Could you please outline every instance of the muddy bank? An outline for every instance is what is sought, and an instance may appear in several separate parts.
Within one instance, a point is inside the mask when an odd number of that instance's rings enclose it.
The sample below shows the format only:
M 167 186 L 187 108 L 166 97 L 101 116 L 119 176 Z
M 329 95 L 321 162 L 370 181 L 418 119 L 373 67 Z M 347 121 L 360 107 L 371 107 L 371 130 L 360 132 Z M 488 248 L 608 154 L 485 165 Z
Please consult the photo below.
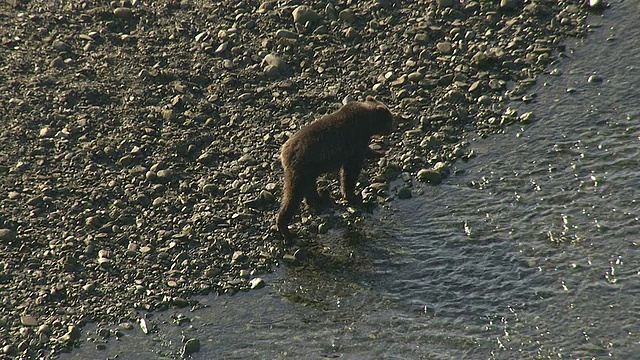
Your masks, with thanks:
M 357 227 L 357 219 L 388 199 L 410 197 L 413 179 L 438 182 L 452 161 L 470 156 L 461 137 L 466 131 L 487 135 L 515 122 L 532 121 L 533 114 L 519 114 L 503 105 L 514 99 L 529 101 L 536 95 L 526 92 L 537 76 L 563 54 L 562 39 L 586 34 L 585 9 L 579 1 L 521 3 L 517 1 L 484 2 L 447 0 L 431 1 L 348 1 L 314 2 L 306 8 L 293 1 L 206 2 L 202 1 L 27 2 L 17 0 L 0 4 L 0 107 L 0 222 L 1 342 L 5 356 L 44 356 L 72 345 L 87 320 L 137 324 L 144 312 L 176 307 L 198 306 L 188 299 L 195 294 L 232 292 L 262 285 L 257 278 L 284 258 L 295 261 L 294 249 L 285 247 L 272 228 L 280 194 L 281 176 L 278 154 L 281 144 L 301 126 L 349 101 L 375 95 L 403 119 L 396 132 L 374 146 L 387 150 L 385 159 L 369 164 L 359 186 L 367 203 L 359 210 L 336 204 L 330 212 L 318 215 L 303 210 L 293 229 L 312 247 L 329 228 Z M 337 198 L 334 176 L 323 181 Z M 401 176 L 405 181 L 398 188 L 389 188 L 389 182 Z

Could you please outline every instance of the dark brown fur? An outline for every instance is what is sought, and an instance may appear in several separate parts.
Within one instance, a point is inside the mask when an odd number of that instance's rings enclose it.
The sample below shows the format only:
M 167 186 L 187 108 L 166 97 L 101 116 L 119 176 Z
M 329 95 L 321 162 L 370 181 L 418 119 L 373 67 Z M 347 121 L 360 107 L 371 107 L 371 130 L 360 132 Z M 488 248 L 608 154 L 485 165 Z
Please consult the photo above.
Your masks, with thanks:
M 282 146 L 281 159 L 284 170 L 284 185 L 281 206 L 276 219 L 277 229 L 287 240 L 291 238 L 288 226 L 303 198 L 309 206 L 316 207 L 321 200 L 317 190 L 317 177 L 324 173 L 340 170 L 340 178 L 342 197 L 350 203 L 360 203 L 360 197 L 355 191 L 355 186 L 365 158 L 382 156 L 368 147 L 372 136 L 389 134 L 393 128 L 393 117 L 390 111 L 380 102 L 371 97 L 367 97 L 366 101 L 349 103 L 335 112 L 325 116 L 298 131 Z

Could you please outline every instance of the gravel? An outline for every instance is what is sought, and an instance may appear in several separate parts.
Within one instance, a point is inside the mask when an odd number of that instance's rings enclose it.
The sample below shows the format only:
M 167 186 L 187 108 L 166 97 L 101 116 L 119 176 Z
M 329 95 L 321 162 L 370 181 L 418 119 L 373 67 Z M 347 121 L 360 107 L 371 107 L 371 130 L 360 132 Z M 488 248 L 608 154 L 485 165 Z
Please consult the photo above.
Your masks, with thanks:
M 456 159 L 470 157 L 463 138 L 469 131 L 483 136 L 500 131 L 510 123 L 535 121 L 533 114 L 518 115 L 507 102 L 533 100 L 527 89 L 564 52 L 563 38 L 584 35 L 586 9 L 581 1 L 388 1 L 376 0 L 297 3 L 293 1 L 29 1 L 19 0 L 0 3 L 0 122 L 0 294 L 0 357 L 49 357 L 74 345 L 86 321 L 137 325 L 149 332 L 143 314 L 186 304 L 184 300 L 199 294 L 228 293 L 265 286 L 264 281 L 254 275 L 269 271 L 283 260 L 295 265 L 305 261 L 301 252 L 286 247 L 272 228 L 281 190 L 280 145 L 301 126 L 340 107 L 342 99 L 362 100 L 370 94 L 385 102 L 401 119 L 395 133 L 372 146 L 386 150 L 386 157 L 368 165 L 360 187 L 369 205 L 412 196 L 412 181 L 422 168 L 423 181 L 442 174 Z M 329 220 L 303 210 L 304 222 L 295 221 L 296 230 L 311 248 L 330 229 L 343 227 L 351 213 L 339 203 Z M 185 343 L 185 355 L 199 350 L 198 339 Z M 326 177 L 334 199 L 339 196 L 334 177 Z M 589 82 L 603 81 L 594 75 Z

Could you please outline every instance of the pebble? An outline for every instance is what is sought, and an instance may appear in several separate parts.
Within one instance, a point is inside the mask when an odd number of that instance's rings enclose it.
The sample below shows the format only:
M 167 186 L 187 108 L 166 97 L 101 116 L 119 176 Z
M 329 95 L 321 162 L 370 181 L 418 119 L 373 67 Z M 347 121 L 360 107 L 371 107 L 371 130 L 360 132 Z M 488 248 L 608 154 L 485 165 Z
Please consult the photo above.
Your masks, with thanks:
M 55 134 L 55 130 L 50 126 L 46 126 L 42 128 L 41 128 L 39 133 L 40 137 L 46 138 L 50 138 L 54 136 Z
M 52 45 L 54 49 L 60 52 L 68 52 L 71 50 L 71 46 L 65 42 L 60 40 L 54 40 L 53 44 Z
M 284 73 L 287 69 L 287 65 L 285 61 L 284 61 L 278 56 L 274 54 L 268 54 L 262 59 L 262 64 L 275 67 L 280 73 Z
M 443 42 L 440 42 L 436 44 L 436 47 L 439 52 L 443 54 L 448 55 L 452 53 L 453 51 L 453 47 L 451 43 L 447 41 Z
M 513 11 L 518 9 L 518 4 L 521 2 L 517 0 L 501 0 L 499 5 L 501 9 L 509 11 Z
M 33 327 L 34 326 L 38 326 L 38 321 L 35 317 L 28 315 L 23 315 L 25 316 L 21 316 L 20 320 L 22 325 L 25 326 Z
M 114 15 L 122 19 L 128 20 L 132 17 L 133 13 L 131 9 L 126 7 L 118 7 L 113 10 Z
M 284 29 L 281 29 L 276 32 L 276 37 L 281 38 L 297 39 L 298 38 L 298 34 L 292 31 Z
M 481 95 L 477 100 L 478 103 L 482 105 L 490 105 L 491 103 L 491 97 L 487 95 Z
M 605 6 L 604 1 L 600 0 L 588 0 L 588 4 L 589 8 L 596 10 L 602 10 Z
M 6 228 L 1 228 L 0 231 L 0 241 L 9 241 L 7 242 L 14 241 L 16 238 L 16 232 L 10 229 Z
M 247 256 L 241 251 L 235 251 L 232 256 L 232 262 L 243 262 L 247 260 Z
M 258 277 L 251 280 L 250 281 L 250 285 L 251 289 L 259 289 L 265 286 L 265 283 L 263 279 Z
M 156 173 L 158 181 L 165 183 L 171 181 L 173 177 L 173 174 L 171 170 L 169 169 L 162 169 L 164 170 L 160 170 Z
M 339 19 L 344 22 L 348 24 L 353 24 L 356 20 L 356 16 L 352 9 L 343 9 L 339 14 Z

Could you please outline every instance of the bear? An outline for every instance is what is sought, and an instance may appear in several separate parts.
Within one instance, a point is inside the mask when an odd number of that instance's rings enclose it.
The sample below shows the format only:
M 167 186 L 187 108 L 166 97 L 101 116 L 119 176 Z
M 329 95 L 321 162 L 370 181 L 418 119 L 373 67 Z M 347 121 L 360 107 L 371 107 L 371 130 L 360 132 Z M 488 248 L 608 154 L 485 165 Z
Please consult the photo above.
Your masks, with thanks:
M 326 115 L 302 128 L 288 139 L 282 146 L 280 157 L 284 173 L 284 184 L 281 205 L 276 217 L 276 227 L 286 242 L 293 238 L 288 226 L 303 199 L 309 207 L 316 208 L 322 200 L 317 188 L 317 178 L 322 174 L 340 170 L 339 177 L 343 199 L 352 204 L 361 203 L 361 196 L 354 191 L 365 158 L 377 158 L 384 155 L 368 147 L 371 137 L 391 134 L 393 127 L 393 115 L 385 105 L 371 96 L 367 96 L 365 101 L 348 103 L 333 113 Z

